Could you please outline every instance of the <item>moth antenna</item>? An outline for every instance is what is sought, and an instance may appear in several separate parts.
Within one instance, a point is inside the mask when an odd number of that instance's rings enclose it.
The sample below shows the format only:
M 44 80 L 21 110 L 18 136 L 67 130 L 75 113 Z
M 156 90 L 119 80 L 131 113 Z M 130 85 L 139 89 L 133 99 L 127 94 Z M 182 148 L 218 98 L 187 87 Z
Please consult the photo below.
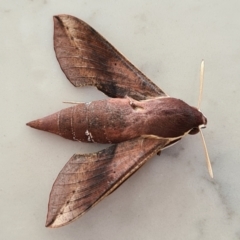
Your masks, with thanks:
M 200 106 L 202 98 L 203 83 L 204 79 L 204 60 L 202 60 L 200 70 L 200 89 L 198 103 L 198 109 L 200 109 Z
M 208 152 L 206 144 L 204 137 L 204 136 L 201 129 L 199 127 L 199 132 L 200 132 L 204 147 L 206 157 L 206 161 L 208 170 L 209 173 L 211 178 L 213 178 L 213 173 L 211 163 Z M 200 70 L 200 89 L 198 103 L 198 109 L 200 109 L 200 106 L 202 98 L 203 85 L 204 77 L 204 60 L 202 60 Z
M 72 104 L 76 104 L 85 103 L 83 102 L 79 102 L 67 101 L 63 101 L 63 103 Z
M 213 173 L 211 163 L 208 152 L 205 140 L 201 129 L 199 129 L 202 139 L 203 143 L 206 156 L 206 160 L 208 171 L 211 177 L 212 179 L 213 177 Z

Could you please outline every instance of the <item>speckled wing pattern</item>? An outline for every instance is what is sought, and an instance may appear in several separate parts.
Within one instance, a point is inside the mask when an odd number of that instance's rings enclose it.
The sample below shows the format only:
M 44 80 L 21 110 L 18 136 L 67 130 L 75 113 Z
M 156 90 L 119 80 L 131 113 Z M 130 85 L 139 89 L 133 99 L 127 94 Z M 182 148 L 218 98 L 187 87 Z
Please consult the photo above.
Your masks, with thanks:
M 160 151 L 165 146 L 170 142 L 166 139 L 157 139 L 141 137 L 120 143 L 98 152 L 89 154 L 75 154 L 72 157 L 60 172 L 53 186 L 50 196 L 46 226 L 51 228 L 63 226 L 79 217 L 105 197 L 111 193 L 136 171 L 149 159 Z
M 88 85 L 94 86 L 107 95 L 111 97 L 117 97 L 121 98 L 127 95 L 137 100 L 141 100 L 161 96 L 167 95 L 134 66 L 97 32 L 87 24 L 81 20 L 69 15 L 59 15 L 54 17 L 54 47 L 56 54 L 56 56 L 62 69 L 66 76 L 73 85 L 77 87 Z

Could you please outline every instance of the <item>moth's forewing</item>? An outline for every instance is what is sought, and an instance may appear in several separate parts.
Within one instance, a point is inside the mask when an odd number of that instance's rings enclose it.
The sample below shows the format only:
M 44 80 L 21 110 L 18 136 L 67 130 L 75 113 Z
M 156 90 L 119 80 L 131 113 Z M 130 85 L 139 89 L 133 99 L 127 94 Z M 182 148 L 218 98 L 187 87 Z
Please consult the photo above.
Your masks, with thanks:
M 60 227 L 74 220 L 79 217 L 97 203 L 112 192 L 145 163 L 149 159 L 156 154 L 169 143 L 169 139 L 165 139 L 141 138 L 134 139 L 114 145 L 97 153 L 85 154 L 75 154 L 64 167 L 59 174 L 53 186 L 50 196 L 46 226 L 49 227 Z
M 72 84 L 77 87 L 88 85 L 96 86 L 100 90 L 110 97 L 125 97 L 126 95 L 138 100 L 148 99 L 152 97 L 165 96 L 165 93 L 134 66 L 97 32 L 87 24 L 81 20 L 69 15 L 59 15 L 54 17 L 54 47 L 57 58 L 63 71 Z

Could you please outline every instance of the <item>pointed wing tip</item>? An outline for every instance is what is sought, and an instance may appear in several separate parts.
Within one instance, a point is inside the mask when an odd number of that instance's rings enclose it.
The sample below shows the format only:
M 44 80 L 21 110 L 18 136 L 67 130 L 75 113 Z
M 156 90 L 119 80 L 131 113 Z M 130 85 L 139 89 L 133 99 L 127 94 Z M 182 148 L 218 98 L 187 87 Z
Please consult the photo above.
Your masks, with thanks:
M 69 222 L 61 222 L 61 224 L 57 223 L 58 218 L 51 219 L 53 218 L 49 219 L 47 218 L 45 225 L 45 227 L 50 228 L 58 228 L 67 224 Z
M 62 21 L 62 19 L 63 19 L 69 16 L 69 15 L 64 14 L 60 14 L 58 15 L 54 15 L 53 18 L 54 24 L 55 24 Z
M 56 228 L 55 224 L 54 224 L 56 221 L 57 217 L 53 217 L 53 215 L 49 214 L 49 212 L 48 210 L 46 222 L 45 225 L 45 227 L 50 228 Z
M 46 222 L 45 227 L 48 228 L 53 228 L 51 224 L 52 223 Z
M 57 15 L 53 15 L 53 20 L 55 21 L 60 20 L 66 18 L 74 18 L 76 17 L 66 14 L 59 14 Z
M 65 16 L 67 15 L 61 14 L 59 15 L 54 15 L 53 18 L 54 23 L 58 22 Z
M 63 14 L 59 14 L 57 15 L 53 15 L 53 19 L 61 18 L 62 17 L 67 16 L 69 15 Z
M 48 216 L 45 224 L 45 227 L 50 228 L 54 228 L 53 225 L 54 223 L 54 219 L 49 219 Z
M 53 228 L 51 229 L 56 228 L 58 228 L 63 226 L 67 224 L 58 225 L 54 225 L 54 223 L 46 223 L 45 226 L 47 228 Z
M 61 14 L 59 15 L 55 15 L 53 16 L 53 20 L 57 20 L 60 16 L 61 18 Z
M 75 218 L 71 219 L 65 219 L 60 216 L 55 217 L 57 218 L 49 218 L 48 216 L 45 224 L 46 229 L 47 228 L 57 228 L 62 227 L 69 224 L 70 223 L 76 220 L 79 216 Z
M 81 215 L 78 215 L 74 217 L 73 216 L 71 213 L 71 211 L 69 212 L 63 213 L 61 212 L 65 210 L 62 207 L 61 209 L 63 210 L 55 212 L 52 212 L 51 210 L 51 206 L 49 206 L 49 207 L 46 220 L 45 227 L 50 228 L 58 228 L 67 225 L 73 221 L 74 221 Z

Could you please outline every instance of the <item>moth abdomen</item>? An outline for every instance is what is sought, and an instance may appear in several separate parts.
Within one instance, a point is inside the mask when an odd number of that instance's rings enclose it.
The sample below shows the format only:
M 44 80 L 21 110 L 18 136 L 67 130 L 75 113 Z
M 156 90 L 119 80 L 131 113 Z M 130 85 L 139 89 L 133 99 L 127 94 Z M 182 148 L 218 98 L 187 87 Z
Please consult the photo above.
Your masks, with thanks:
M 71 140 L 87 142 L 88 141 L 88 137 L 85 133 L 88 127 L 87 110 L 87 104 L 83 103 L 81 103 L 74 106 L 67 108 L 55 113 L 40 119 L 35 120 L 28 123 L 26 124 L 29 126 L 37 129 L 53 133 L 63 137 Z
M 83 142 L 92 142 L 107 143 L 111 143 L 106 134 L 107 122 L 108 121 L 106 115 L 111 114 L 107 109 L 107 100 L 103 100 L 87 103 L 81 103 L 65 109 L 45 117 L 27 123 L 27 125 L 36 129 L 45 131 L 56 134 L 67 139 Z

